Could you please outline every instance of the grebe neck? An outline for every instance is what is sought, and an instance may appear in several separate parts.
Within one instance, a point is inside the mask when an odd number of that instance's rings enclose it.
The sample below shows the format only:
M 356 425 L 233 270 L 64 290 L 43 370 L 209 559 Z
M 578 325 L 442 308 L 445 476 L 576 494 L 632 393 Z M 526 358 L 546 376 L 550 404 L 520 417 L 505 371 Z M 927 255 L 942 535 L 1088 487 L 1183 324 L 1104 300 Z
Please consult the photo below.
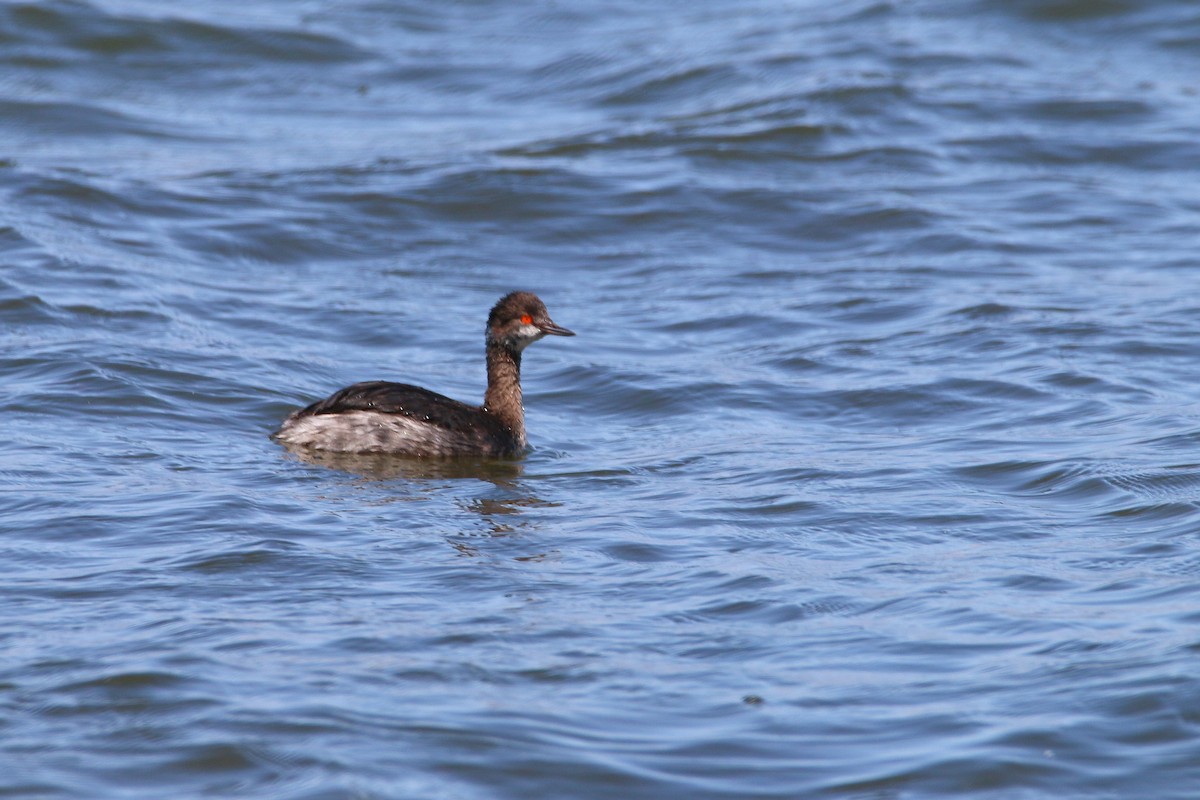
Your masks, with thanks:
M 520 383 L 521 353 L 498 342 L 488 340 L 486 350 L 488 386 L 485 395 L 483 408 L 498 419 L 511 431 L 520 449 L 526 445 L 522 391 Z

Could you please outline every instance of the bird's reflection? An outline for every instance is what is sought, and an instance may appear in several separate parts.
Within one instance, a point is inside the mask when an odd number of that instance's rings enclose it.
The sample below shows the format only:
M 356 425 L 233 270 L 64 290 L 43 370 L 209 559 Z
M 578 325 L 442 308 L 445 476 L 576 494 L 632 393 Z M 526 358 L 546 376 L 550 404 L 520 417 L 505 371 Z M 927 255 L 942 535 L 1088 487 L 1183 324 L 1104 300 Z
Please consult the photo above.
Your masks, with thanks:
M 349 453 L 313 450 L 301 447 L 286 447 L 291 456 L 304 463 L 336 470 L 365 478 L 378 480 L 409 479 L 416 480 L 473 478 L 490 482 L 509 489 L 523 471 L 520 461 L 489 459 L 460 458 L 429 459 L 377 453 Z
M 362 454 L 318 451 L 300 447 L 287 447 L 290 457 L 306 464 L 336 470 L 354 477 L 355 482 L 400 481 L 406 488 L 383 500 L 376 498 L 374 502 L 404 502 L 432 496 L 463 481 L 480 481 L 490 484 L 490 488 L 469 488 L 465 495 L 457 488 L 452 489 L 455 505 L 478 518 L 483 528 L 469 527 L 456 532 L 447 541 L 461 556 L 478 557 L 485 554 L 465 539 L 483 536 L 489 540 L 505 539 L 517 533 L 529 523 L 521 518 L 527 509 L 556 505 L 531 494 L 529 481 L 523 481 L 524 467 L 521 461 L 466 458 L 429 459 L 382 454 Z M 519 561 L 541 561 L 547 553 L 523 554 L 511 557 Z

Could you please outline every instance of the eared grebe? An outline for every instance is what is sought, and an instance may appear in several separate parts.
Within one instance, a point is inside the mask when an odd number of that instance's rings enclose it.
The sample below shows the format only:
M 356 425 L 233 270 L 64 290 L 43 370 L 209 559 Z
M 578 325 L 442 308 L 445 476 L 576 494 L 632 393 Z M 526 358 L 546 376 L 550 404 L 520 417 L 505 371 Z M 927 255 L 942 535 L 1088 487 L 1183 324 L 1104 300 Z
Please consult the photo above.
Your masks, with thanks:
M 320 450 L 353 453 L 383 453 L 418 456 L 448 456 L 463 455 L 501 457 L 519 454 L 526 446 L 520 375 L 522 349 L 547 335 L 571 336 L 575 333 L 553 323 L 542 300 L 530 292 L 512 292 L 499 300 L 489 314 L 485 336 L 488 385 L 482 406 L 474 407 L 423 388 L 384 381 L 369 381 L 351 385 L 288 416 L 273 438 L 284 444 Z

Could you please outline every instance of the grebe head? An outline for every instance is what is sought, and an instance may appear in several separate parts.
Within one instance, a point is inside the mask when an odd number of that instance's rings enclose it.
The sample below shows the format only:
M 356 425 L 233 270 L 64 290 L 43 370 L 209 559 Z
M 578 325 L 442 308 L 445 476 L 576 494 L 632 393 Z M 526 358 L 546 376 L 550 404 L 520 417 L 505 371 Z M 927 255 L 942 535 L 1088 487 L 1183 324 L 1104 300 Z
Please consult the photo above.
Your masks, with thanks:
M 573 336 L 574 332 L 557 325 L 550 317 L 544 304 L 534 293 L 516 291 L 509 294 L 500 299 L 492 309 L 489 315 L 486 334 L 488 342 L 500 344 L 518 353 L 528 345 L 548 335 Z

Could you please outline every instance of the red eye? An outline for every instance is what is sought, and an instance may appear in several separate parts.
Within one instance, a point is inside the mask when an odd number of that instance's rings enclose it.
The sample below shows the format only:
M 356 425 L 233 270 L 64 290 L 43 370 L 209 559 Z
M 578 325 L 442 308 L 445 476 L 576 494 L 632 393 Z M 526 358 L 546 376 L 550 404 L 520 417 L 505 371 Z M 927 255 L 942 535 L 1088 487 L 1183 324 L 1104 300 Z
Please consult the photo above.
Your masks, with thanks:
M 532 324 L 532 319 L 531 315 L 527 314 L 523 314 L 520 319 L 523 325 L 528 325 Z

